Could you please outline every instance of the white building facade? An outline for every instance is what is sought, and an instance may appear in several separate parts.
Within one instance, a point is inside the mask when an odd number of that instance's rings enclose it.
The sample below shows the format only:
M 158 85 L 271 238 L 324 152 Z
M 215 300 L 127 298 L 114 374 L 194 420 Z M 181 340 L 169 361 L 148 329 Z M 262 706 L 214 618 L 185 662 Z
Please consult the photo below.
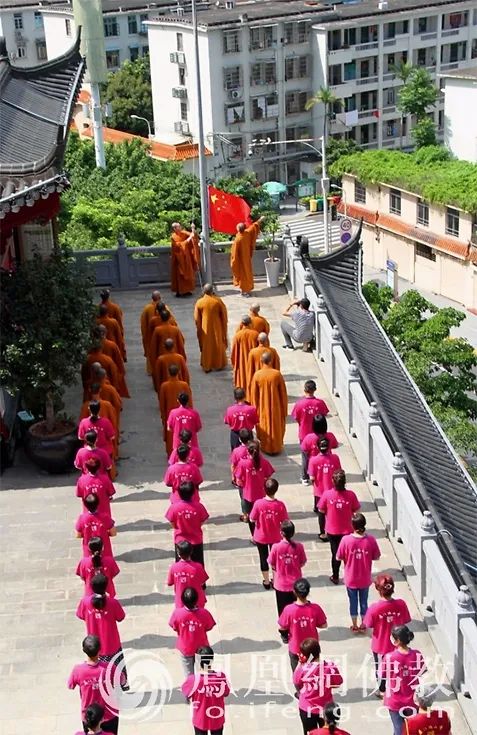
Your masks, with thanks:
M 15 0 L 7 0 L 1 4 L 0 15 L 0 35 L 5 38 L 7 49 L 11 63 L 20 66 L 33 66 L 48 59 L 44 25 L 44 20 L 40 3 Z M 53 6 L 56 0 L 51 0 Z M 57 0 L 58 5 L 62 0 Z
M 445 82 L 444 93 L 445 97 L 444 114 L 444 143 L 457 158 L 477 163 L 477 114 L 466 115 L 465 110 L 477 111 L 477 63 L 476 66 L 459 71 L 442 74 Z

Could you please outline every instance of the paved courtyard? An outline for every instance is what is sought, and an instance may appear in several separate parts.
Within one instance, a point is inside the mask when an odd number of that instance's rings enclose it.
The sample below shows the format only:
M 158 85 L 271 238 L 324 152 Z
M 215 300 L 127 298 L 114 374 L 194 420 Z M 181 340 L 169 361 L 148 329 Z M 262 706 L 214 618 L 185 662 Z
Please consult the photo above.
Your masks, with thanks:
M 0 735 L 69 735 L 79 729 L 79 693 L 66 690 L 66 679 L 74 663 L 82 660 L 81 642 L 85 625 L 74 616 L 83 586 L 74 571 L 81 555 L 80 542 L 74 538 L 74 523 L 81 506 L 75 495 L 76 474 L 52 478 L 37 471 L 18 456 L 17 466 L 4 473 L 0 497 L 2 588 L 0 615 L 2 631 Z M 125 735 L 191 734 L 190 711 L 177 688 L 183 681 L 174 633 L 168 626 L 174 596 L 165 586 L 166 571 L 173 560 L 172 534 L 164 518 L 169 492 L 161 482 L 166 465 L 156 396 L 145 370 L 139 325 L 140 312 L 149 298 L 148 290 L 113 294 L 125 312 L 128 355 L 127 378 L 132 398 L 123 404 L 121 457 L 112 512 L 119 530 L 112 547 L 121 569 L 115 588 L 127 614 L 119 628 L 129 667 L 131 694 L 141 706 L 124 714 L 119 729 Z M 204 427 L 199 440 L 205 459 L 202 498 L 211 516 L 205 531 L 206 567 L 211 579 L 207 590 L 208 606 L 218 624 L 209 637 L 222 666 L 229 670 L 234 692 L 228 707 L 225 735 L 296 735 L 302 732 L 293 695 L 287 652 L 277 633 L 275 595 L 262 589 L 257 550 L 251 545 L 247 526 L 237 521 L 240 512 L 237 491 L 231 487 L 228 462 L 229 441 L 222 419 L 225 408 L 232 400 L 231 371 L 205 375 L 200 369 L 191 300 L 177 300 L 164 292 L 185 335 L 195 405 L 201 413 Z M 312 512 L 312 489 L 299 484 L 299 448 L 295 423 L 288 421 L 285 452 L 272 459 L 280 485 L 279 497 L 285 502 L 309 557 L 305 572 L 312 585 L 312 599 L 324 606 L 330 627 L 320 635 L 325 658 L 337 661 L 346 678 L 346 688 L 335 698 L 343 707 L 343 727 L 354 735 L 389 735 L 392 731 L 388 716 L 372 693 L 374 686 L 367 637 L 350 635 L 345 587 L 329 583 L 329 547 L 317 540 L 318 524 Z M 303 380 L 313 377 L 330 408 L 329 428 L 340 440 L 339 454 L 351 488 L 357 491 L 371 532 L 377 536 L 383 554 L 375 570 L 388 570 L 397 577 L 397 595 L 406 599 L 414 617 L 415 644 L 427 657 L 432 681 L 442 681 L 435 652 L 382 525 L 313 356 L 309 354 L 280 350 L 290 407 L 302 393 Z M 279 348 L 282 343 L 278 320 L 288 300 L 283 289 L 269 290 L 259 285 L 257 292 L 264 316 L 272 322 L 271 343 Z M 228 285 L 218 289 L 229 310 L 229 338 L 249 304 Z M 441 695 L 453 717 L 453 731 L 458 735 L 470 734 L 455 699 Z M 79 387 L 67 396 L 73 410 L 79 411 L 81 397 Z M 163 709 L 155 708 L 161 689 L 166 702 Z

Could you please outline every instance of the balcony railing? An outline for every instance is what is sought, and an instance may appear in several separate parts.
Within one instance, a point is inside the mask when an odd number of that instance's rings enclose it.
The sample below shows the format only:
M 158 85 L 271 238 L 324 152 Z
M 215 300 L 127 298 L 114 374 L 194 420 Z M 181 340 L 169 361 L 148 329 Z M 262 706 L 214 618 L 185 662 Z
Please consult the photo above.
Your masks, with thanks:
M 443 30 L 441 34 L 442 37 L 447 37 L 451 36 L 458 35 L 460 29 L 451 29 L 447 30 Z
M 378 42 L 369 42 L 355 45 L 354 47 L 356 51 L 367 50 L 378 48 L 379 45 Z
M 420 36 L 421 41 L 433 40 L 437 38 L 437 32 L 425 32 L 427 33 L 422 33 Z
M 376 83 L 378 79 L 377 75 L 373 76 L 365 77 L 363 77 L 356 80 L 357 85 L 363 85 Z

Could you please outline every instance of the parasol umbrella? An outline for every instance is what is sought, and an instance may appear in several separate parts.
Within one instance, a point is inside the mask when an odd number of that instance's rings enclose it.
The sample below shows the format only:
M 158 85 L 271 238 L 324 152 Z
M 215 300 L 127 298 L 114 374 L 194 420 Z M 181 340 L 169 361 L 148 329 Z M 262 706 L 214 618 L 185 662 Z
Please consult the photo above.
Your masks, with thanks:
M 280 182 L 270 181 L 263 184 L 263 189 L 268 192 L 271 196 L 275 196 L 283 194 L 287 192 L 287 186 Z

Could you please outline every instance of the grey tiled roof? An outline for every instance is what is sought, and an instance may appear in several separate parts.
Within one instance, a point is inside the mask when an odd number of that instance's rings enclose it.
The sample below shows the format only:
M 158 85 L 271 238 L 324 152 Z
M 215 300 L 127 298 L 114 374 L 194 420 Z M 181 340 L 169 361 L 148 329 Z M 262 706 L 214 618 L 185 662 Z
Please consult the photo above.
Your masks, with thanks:
M 323 295 L 329 314 L 340 330 L 344 348 L 350 358 L 355 360 L 360 374 L 362 386 L 370 400 L 376 401 L 385 433 L 394 450 L 401 452 L 406 466 L 410 486 L 421 510 L 430 510 L 439 529 L 447 529 L 453 535 L 451 540 L 447 534 L 438 537 L 438 542 L 452 570 L 456 580 L 469 585 L 476 598 L 477 566 L 477 489 L 464 469 L 398 355 L 368 306 L 361 292 L 361 257 L 360 231 L 349 244 L 331 254 L 310 262 L 315 288 Z

